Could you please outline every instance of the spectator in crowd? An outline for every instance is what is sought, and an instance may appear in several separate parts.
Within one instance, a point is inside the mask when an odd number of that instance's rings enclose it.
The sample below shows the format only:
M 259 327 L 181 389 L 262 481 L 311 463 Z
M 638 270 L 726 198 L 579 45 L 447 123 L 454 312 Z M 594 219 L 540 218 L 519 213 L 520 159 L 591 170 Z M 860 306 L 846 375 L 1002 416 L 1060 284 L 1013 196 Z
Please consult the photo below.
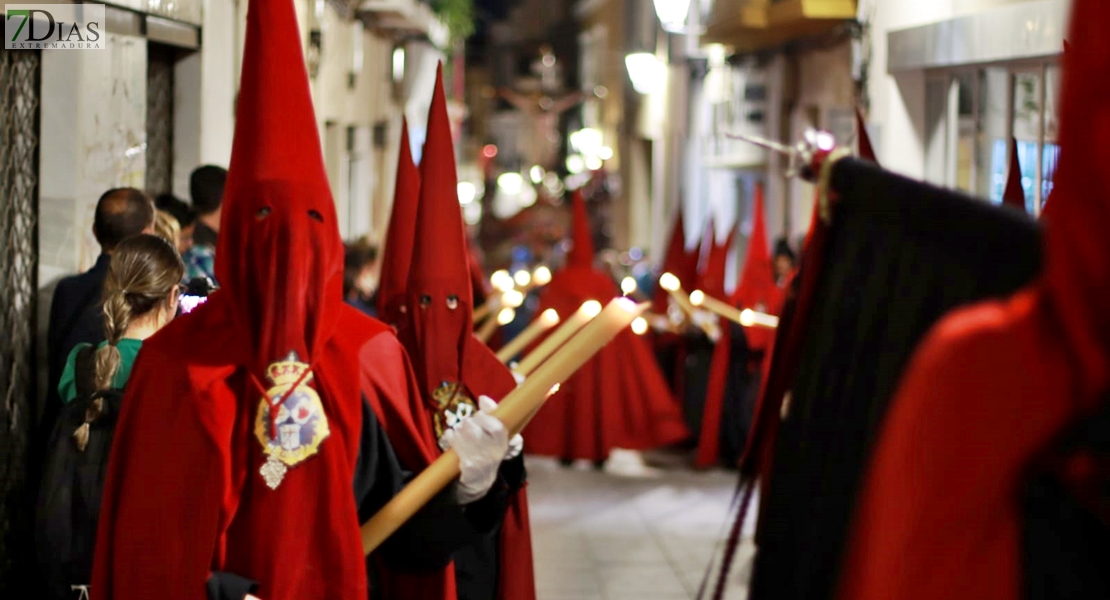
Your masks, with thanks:
M 193 235 L 193 244 L 185 253 L 183 257 L 186 267 L 186 280 L 204 277 L 218 284 L 214 269 L 214 260 L 217 236 L 219 231 L 222 200 L 227 174 L 227 170 L 217 166 L 205 165 L 194 170 L 190 178 L 190 191 L 193 210 L 197 216 Z
M 773 261 L 774 274 L 777 284 L 781 287 L 785 285 L 789 277 L 794 271 L 796 264 L 796 256 L 785 238 L 781 238 L 776 241 L 774 250 Z
M 171 243 L 176 250 L 179 247 L 181 234 L 179 223 L 171 214 L 163 210 L 157 209 L 155 217 L 155 234 Z
M 380 274 L 378 259 L 378 247 L 365 240 L 360 240 L 353 243 L 347 244 L 345 250 L 344 297 L 348 304 L 358 309 L 365 314 L 376 318 L 375 299 Z
M 112 438 L 123 392 L 143 342 L 175 317 L 184 265 L 175 248 L 167 240 L 155 235 L 137 235 L 120 242 L 112 254 L 103 285 L 103 316 L 105 340 L 95 346 L 84 342 L 74 347 L 67 357 L 57 391 L 64 404 L 48 446 L 46 466 L 37 506 L 36 551 L 50 599 L 64 600 L 74 597 L 70 586 L 90 583 L 99 504 Z
M 155 207 L 146 194 L 134 188 L 117 188 L 105 192 L 98 201 L 94 215 L 93 233 L 101 248 L 101 253 L 93 267 L 85 273 L 64 278 L 58 283 L 53 297 L 48 327 L 47 351 L 48 359 L 48 393 L 45 426 L 50 429 L 60 404 L 57 388 L 66 358 L 72 349 L 79 343 L 97 344 L 104 339 L 101 305 L 102 287 L 109 268 L 110 256 L 124 239 L 142 233 L 154 233 Z
M 196 224 L 196 217 L 195 213 L 188 203 L 171 194 L 161 194 L 155 200 L 156 209 L 170 213 L 176 220 L 180 229 L 180 234 L 177 247 L 179 253 L 184 255 L 193 244 L 193 234 Z

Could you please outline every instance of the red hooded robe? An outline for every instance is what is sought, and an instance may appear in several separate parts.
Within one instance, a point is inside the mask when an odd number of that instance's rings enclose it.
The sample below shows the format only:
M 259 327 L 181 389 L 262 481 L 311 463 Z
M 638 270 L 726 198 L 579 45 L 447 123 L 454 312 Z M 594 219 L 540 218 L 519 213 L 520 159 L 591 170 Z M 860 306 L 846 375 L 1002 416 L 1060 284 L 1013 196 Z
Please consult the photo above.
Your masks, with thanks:
M 665 380 L 645 340 L 627 328 L 563 384 L 557 394 L 546 403 L 523 434 L 527 452 L 571 460 L 582 459 L 598 462 L 605 460 L 613 448 L 644 450 L 663 446 L 686 439 L 689 435 L 683 421 L 680 405 L 670 393 Z M 621 293 L 609 275 L 593 267 L 594 255 L 591 230 L 585 205 L 577 190 L 572 198 L 573 248 L 568 254 L 566 266 L 557 272 L 541 294 L 539 312 L 553 307 L 563 319 L 567 319 L 587 300 L 596 300 L 603 305 Z
M 414 164 L 409 140 L 407 119 L 403 118 L 397 166 L 395 191 L 382 262 L 382 271 L 377 300 L 378 313 L 383 321 L 394 326 L 400 322 L 408 279 L 419 196 L 420 181 L 419 172 Z
M 366 599 L 367 580 L 352 482 L 360 451 L 365 396 L 398 456 L 409 469 L 422 469 L 436 455 L 426 423 L 411 417 L 420 407 L 413 374 L 400 345 L 384 325 L 343 304 L 343 247 L 323 162 L 293 4 L 288 0 L 252 0 L 249 7 L 244 59 L 232 158 L 227 182 L 216 267 L 222 286 L 202 307 L 178 319 L 145 342 L 129 383 L 118 423 L 102 501 L 92 587 L 94 597 L 103 600 L 202 600 L 210 571 L 231 572 L 260 582 L 256 595 L 266 600 L 335 599 Z M 454 581 L 449 568 L 422 577 L 429 588 L 410 587 L 421 598 L 442 598 Z
M 1110 104 L 1110 40 L 1102 30 L 1110 18 L 1110 5 L 1102 0 L 1074 1 L 1069 40 L 1075 51 L 1065 53 L 1061 98 L 1061 150 L 1051 217 L 1045 239 L 1046 267 L 1041 279 L 1009 299 L 984 303 L 957 311 L 940 322 L 918 349 L 886 419 L 862 495 L 839 597 L 848 600 L 982 599 L 1015 600 L 1021 597 L 1022 564 L 1020 491 L 1033 459 L 1076 419 L 1098 408 L 1110 384 L 1110 311 L 1106 310 L 1106 290 L 1110 288 L 1110 255 L 1105 236 L 1110 227 L 1110 190 L 1102 173 L 1110 162 Z
M 732 305 L 777 315 L 784 297 L 782 291 L 775 283 L 769 250 L 763 208 L 764 202 L 762 186 L 756 186 L 753 205 L 753 227 L 738 287 L 729 300 Z M 695 458 L 695 466 L 702 468 L 710 467 L 718 461 L 720 431 L 731 363 L 732 330 L 727 323 L 722 323 L 722 336 L 715 346 L 709 373 L 709 381 L 702 421 L 701 433 Z M 768 352 L 775 331 L 763 328 L 746 328 L 744 332 L 749 346 L 753 351 Z
M 442 63 L 438 69 L 433 99 L 429 111 L 427 134 L 419 169 L 421 184 L 407 289 L 404 297 L 407 309 L 398 334 L 413 360 L 423 400 L 422 413 L 438 438 L 462 414 L 477 410 L 477 399 L 481 394 L 499 400 L 516 388 L 516 382 L 508 368 L 473 333 L 471 275 L 461 209 L 458 201 L 455 157 L 443 86 Z M 526 492 L 523 487 L 511 495 L 507 514 L 502 525 L 499 552 L 501 563 L 497 593 L 499 600 L 529 600 L 535 597 L 531 544 Z

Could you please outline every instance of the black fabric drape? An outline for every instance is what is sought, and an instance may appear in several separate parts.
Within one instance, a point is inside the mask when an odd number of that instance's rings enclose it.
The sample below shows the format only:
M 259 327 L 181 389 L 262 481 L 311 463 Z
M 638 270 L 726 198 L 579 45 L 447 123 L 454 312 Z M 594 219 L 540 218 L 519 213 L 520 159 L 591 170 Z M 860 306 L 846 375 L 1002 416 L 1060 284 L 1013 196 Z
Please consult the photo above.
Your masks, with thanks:
M 826 600 L 832 596 L 860 482 L 872 442 L 909 357 L 923 335 L 945 313 L 958 306 L 1011 293 L 1033 279 L 1040 269 L 1040 232 L 1035 222 L 1017 212 L 883 171 L 873 164 L 847 157 L 833 166 L 832 187 L 837 197 L 814 308 L 810 316 L 800 363 L 793 377 L 791 406 L 779 427 L 757 535 L 759 546 L 750 595 L 751 600 Z
M 1029 477 L 1023 493 L 1023 541 L 1022 548 L 1023 597 L 1027 600 L 1085 600 L 1091 598 L 1110 598 L 1110 517 L 1110 397 L 1103 404 L 1101 412 L 1074 425 L 1050 451 Z M 1079 493 L 1060 475 L 1070 461 L 1080 456 L 1094 466 L 1098 474 L 1087 483 L 1088 487 Z

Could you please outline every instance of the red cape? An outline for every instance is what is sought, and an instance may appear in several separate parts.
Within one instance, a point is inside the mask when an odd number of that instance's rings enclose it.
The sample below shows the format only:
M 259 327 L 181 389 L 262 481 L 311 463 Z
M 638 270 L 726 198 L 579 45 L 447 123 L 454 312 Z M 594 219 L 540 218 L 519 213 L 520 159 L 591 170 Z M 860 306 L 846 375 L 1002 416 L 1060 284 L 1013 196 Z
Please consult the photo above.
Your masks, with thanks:
M 235 366 L 233 325 L 223 291 L 215 293 L 207 304 L 176 320 L 146 342 L 130 379 L 119 420 L 102 500 L 92 586 L 97 598 L 120 600 L 205 600 L 205 580 L 214 569 L 247 574 L 264 582 L 258 596 L 270 600 L 334 597 L 365 598 L 367 593 L 358 519 L 353 493 L 304 497 L 303 511 L 287 511 L 276 505 L 281 493 L 331 477 L 352 481 L 361 431 L 361 394 L 367 397 L 405 468 L 420 470 L 437 454 L 425 423 L 411 419 L 420 406 L 415 380 L 399 343 L 386 326 L 344 306 L 340 308 L 338 333 L 326 343 L 315 374 L 331 432 L 318 455 L 289 471 L 282 486 L 270 495 L 243 498 L 245 479 L 256 476 L 261 463 L 252 432 L 259 393 L 246 385 L 242 370 Z M 423 598 L 454 598 L 454 572 L 450 569 L 417 577 L 388 574 L 385 587 Z M 284 549 L 279 562 L 268 553 L 245 551 L 259 546 Z M 298 548 L 332 548 L 332 552 L 294 554 Z M 352 582 L 349 587 L 335 588 L 340 581 Z
M 689 436 L 678 401 L 673 397 L 645 339 L 626 329 L 561 386 L 559 391 L 548 401 L 524 434 L 526 449 L 529 453 L 572 459 L 584 459 L 596 462 L 605 460 L 613 448 L 644 450 L 659 447 L 685 440 Z M 541 294 L 538 312 L 554 307 L 562 319 L 568 319 L 587 300 L 597 300 L 603 304 L 620 295 L 616 285 L 607 275 L 591 268 L 571 267 L 557 272 Z

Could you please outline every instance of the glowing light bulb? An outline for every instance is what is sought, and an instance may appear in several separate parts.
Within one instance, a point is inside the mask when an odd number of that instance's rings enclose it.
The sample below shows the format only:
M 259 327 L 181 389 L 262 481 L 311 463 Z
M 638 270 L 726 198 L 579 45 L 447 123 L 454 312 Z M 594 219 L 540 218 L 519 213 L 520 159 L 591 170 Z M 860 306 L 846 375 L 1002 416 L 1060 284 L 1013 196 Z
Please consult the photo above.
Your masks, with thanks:
M 670 292 L 676 291 L 681 288 L 678 278 L 674 275 L 668 272 L 660 276 L 659 283 L 661 287 Z
M 551 281 L 552 274 L 549 268 L 545 266 L 538 266 L 532 274 L 532 280 L 536 285 L 541 286 L 545 285 Z
M 644 335 L 648 330 L 649 326 L 647 321 L 642 317 L 638 317 L 632 322 L 631 326 L 633 331 L 637 335 Z
M 601 303 L 595 300 L 591 300 L 584 303 L 580 308 L 580 309 L 584 315 L 591 319 L 597 316 L 602 310 Z
M 705 295 L 703 291 L 699 290 L 695 290 L 689 295 L 690 303 L 695 306 L 700 306 L 704 303 Z
M 503 309 L 498 313 L 497 320 L 500 325 L 506 325 L 512 322 L 515 318 L 515 311 L 512 307 L 508 307 Z
M 532 279 L 531 273 L 525 270 L 521 270 L 516 272 L 513 276 L 514 281 L 518 287 L 523 287 L 528 286 Z
M 622 279 L 621 286 L 621 290 L 625 295 L 629 295 L 636 291 L 638 286 L 634 278 L 628 276 Z

